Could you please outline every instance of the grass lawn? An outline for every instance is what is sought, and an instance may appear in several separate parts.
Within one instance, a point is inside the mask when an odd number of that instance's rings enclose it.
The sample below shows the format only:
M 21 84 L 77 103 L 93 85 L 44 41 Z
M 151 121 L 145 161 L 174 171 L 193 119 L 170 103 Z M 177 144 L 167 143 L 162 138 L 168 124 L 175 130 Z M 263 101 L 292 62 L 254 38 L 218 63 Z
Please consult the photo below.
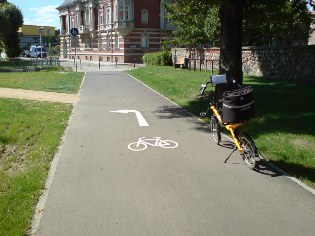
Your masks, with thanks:
M 28 229 L 30 225 L 38 199 L 44 186 L 47 175 L 50 168 L 50 163 L 56 152 L 68 123 L 69 117 L 72 111 L 72 105 L 66 104 L 0 98 L 0 206 L 0 235 L 26 235 Z M 37 72 L 27 73 L 0 73 L 0 87 L 19 88 L 59 92 L 77 93 L 83 78 L 83 73 Z
M 0 83 L 0 87 L 11 88 L 34 90 L 54 92 L 67 93 L 77 93 L 80 87 L 84 73 L 80 72 L 51 71 L 40 71 L 38 72 L 30 72 L 14 73 L 10 72 L 6 73 L 1 73 Z
M 253 85 L 256 111 L 256 118 L 251 120 L 248 125 L 244 128 L 254 139 L 259 149 L 263 156 L 287 172 L 301 180 L 315 189 L 315 127 L 313 123 L 315 120 L 315 86 L 305 86 L 283 81 L 271 80 L 263 78 L 245 76 L 244 81 L 244 85 Z M 173 67 L 146 67 L 127 72 L 169 98 L 198 117 L 200 112 L 205 111 L 209 102 L 209 98 L 208 94 L 213 90 L 213 86 L 208 87 L 208 92 L 205 96 L 201 98 L 197 96 L 201 83 L 206 82 L 210 75 L 210 73 L 177 69 Z

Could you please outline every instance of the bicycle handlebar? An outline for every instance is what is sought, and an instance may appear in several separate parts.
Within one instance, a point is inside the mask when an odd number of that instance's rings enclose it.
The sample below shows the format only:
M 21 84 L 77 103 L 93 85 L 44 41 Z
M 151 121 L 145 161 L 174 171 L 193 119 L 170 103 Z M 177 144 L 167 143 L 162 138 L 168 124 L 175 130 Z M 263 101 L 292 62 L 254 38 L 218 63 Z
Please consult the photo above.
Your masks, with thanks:
M 204 93 L 208 85 L 209 84 L 211 83 L 212 85 L 225 84 L 231 84 L 231 82 L 233 86 L 237 86 L 237 88 L 242 88 L 243 86 L 234 79 L 232 77 L 229 81 L 227 78 L 225 74 L 223 75 L 219 75 L 211 76 L 209 77 L 209 81 L 206 82 L 206 84 L 201 84 L 201 86 L 200 90 L 199 95 L 204 95 Z M 215 80 L 215 81 L 213 80 L 214 78 Z

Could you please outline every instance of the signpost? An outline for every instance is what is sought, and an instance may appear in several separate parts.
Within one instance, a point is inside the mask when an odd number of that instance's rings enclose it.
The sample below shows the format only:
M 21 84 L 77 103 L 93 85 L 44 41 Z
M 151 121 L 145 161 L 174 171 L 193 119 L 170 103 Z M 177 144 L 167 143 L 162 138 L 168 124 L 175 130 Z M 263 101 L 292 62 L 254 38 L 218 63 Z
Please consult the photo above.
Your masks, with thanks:
M 71 47 L 74 47 L 75 49 L 74 65 L 76 67 L 76 71 L 77 73 L 76 57 L 76 48 L 79 47 L 79 38 L 78 36 L 79 32 L 77 28 L 72 28 L 70 31 L 71 36 L 72 34 L 71 39 Z

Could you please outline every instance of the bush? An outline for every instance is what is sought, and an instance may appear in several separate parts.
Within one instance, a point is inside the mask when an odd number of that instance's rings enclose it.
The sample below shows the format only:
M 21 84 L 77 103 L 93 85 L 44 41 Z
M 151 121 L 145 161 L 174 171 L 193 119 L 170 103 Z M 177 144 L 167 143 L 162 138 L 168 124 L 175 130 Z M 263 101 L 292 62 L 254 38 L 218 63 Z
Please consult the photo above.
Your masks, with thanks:
M 52 56 L 59 56 L 60 54 L 60 46 L 58 45 L 54 47 L 51 47 L 47 50 L 49 50 L 49 55 Z
M 146 65 L 151 66 L 166 66 L 171 65 L 172 61 L 172 55 L 170 51 L 159 51 L 161 52 L 149 53 L 148 53 L 143 56 L 143 60 Z

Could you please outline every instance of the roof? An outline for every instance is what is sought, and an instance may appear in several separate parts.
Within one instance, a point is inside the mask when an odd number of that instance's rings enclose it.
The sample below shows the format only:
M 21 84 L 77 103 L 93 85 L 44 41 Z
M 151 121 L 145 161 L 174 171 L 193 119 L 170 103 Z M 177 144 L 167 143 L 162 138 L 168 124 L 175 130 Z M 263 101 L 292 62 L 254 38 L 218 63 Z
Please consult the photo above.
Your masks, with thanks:
M 58 10 L 72 5 L 76 2 L 78 1 L 76 0 L 64 0 L 64 1 L 61 5 L 57 7 Z

